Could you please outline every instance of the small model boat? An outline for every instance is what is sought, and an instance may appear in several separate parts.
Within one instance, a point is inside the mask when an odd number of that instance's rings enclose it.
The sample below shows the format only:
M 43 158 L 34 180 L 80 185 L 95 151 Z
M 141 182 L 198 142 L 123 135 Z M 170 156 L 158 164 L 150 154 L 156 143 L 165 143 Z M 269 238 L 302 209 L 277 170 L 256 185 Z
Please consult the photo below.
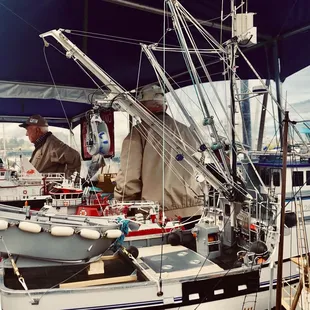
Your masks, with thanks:
M 119 225 L 116 220 L 106 218 L 101 218 L 100 223 L 95 223 L 85 217 L 79 216 L 59 216 L 47 215 L 41 212 L 31 212 L 29 206 L 23 209 L 15 207 L 0 205 L 0 252 L 5 253 L 29 257 L 37 259 L 57 261 L 87 261 L 96 256 L 104 254 L 113 242 L 123 234 L 119 229 Z

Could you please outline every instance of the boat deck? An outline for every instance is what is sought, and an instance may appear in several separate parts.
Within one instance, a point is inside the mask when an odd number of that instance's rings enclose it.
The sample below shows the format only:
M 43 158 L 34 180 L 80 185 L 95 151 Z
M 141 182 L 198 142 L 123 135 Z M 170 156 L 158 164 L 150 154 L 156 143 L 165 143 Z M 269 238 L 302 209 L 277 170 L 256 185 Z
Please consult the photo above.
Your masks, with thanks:
M 75 288 L 128 282 L 155 281 L 161 278 L 165 280 L 176 279 L 193 278 L 223 271 L 219 266 L 193 251 L 182 246 L 162 245 L 164 246 L 154 246 L 146 248 L 140 248 L 138 258 L 134 259 L 126 254 L 126 250 L 118 255 L 103 256 L 101 259 L 95 262 L 86 264 L 69 264 L 65 263 L 51 262 L 20 257 L 14 257 L 15 262 L 26 282 L 29 289 L 50 288 L 50 287 L 61 288 Z M 3 261 L 4 275 L 4 287 L 15 290 L 20 290 L 20 285 L 12 267 L 11 260 L 7 259 Z

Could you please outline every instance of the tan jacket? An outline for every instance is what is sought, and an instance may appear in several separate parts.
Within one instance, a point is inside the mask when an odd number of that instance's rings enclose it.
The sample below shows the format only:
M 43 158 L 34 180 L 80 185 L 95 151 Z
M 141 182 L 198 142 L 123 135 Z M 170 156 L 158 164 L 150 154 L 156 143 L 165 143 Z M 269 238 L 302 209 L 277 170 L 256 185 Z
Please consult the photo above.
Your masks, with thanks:
M 147 125 L 143 124 L 143 126 L 139 125 L 133 127 L 131 134 L 130 132 L 123 142 L 120 161 L 120 169 L 116 178 L 116 185 L 114 193 L 115 200 L 147 200 L 158 201 L 162 206 L 163 202 L 163 161 L 160 155 L 162 152 L 162 139 L 151 129 Z M 165 149 L 166 160 L 170 164 L 165 163 L 164 168 L 164 190 L 165 196 L 164 203 L 167 217 L 182 216 L 190 216 L 198 211 L 197 205 L 201 205 L 201 202 L 196 200 L 194 192 L 186 185 L 186 183 L 199 195 L 202 193 L 195 179 L 192 168 L 183 160 L 179 162 L 174 157 L 178 154 L 166 144 Z M 188 127 L 176 121 L 177 126 L 184 141 L 196 148 L 193 137 L 190 132 Z M 175 122 L 167 113 L 165 116 L 165 123 L 173 132 L 177 133 Z M 177 175 L 173 172 L 170 166 L 178 172 Z M 162 119 L 163 113 L 157 118 Z
M 34 166 L 40 173 L 65 173 L 67 177 L 71 176 L 74 171 L 80 172 L 81 165 L 81 161 L 79 153 L 75 150 L 64 143 L 53 135 L 49 135 L 44 144 L 34 152 L 32 159 L 30 161 Z

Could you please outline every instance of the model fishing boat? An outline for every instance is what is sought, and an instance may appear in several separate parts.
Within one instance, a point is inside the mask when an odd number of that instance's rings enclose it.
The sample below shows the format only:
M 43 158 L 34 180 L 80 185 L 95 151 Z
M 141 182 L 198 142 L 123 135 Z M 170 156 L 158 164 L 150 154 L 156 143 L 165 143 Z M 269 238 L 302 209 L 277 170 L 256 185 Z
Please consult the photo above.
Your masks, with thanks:
M 243 11 L 243 2 L 238 8 L 232 0 L 228 16 L 232 17 L 232 34 L 224 41 L 218 42 L 177 0 L 167 0 L 169 14 L 163 14 L 172 17 L 173 31 L 180 46 L 155 44 L 141 44 L 141 48 L 154 70 L 159 83 L 165 91 L 169 91 L 174 102 L 182 112 L 185 120 L 190 126 L 193 138 L 198 144 L 198 149 L 191 148 L 160 121 L 143 109 L 132 93 L 123 88 L 67 38 L 75 31 L 59 29 L 42 34 L 45 48 L 50 45 L 50 35 L 65 49 L 67 58 L 72 59 L 91 76 L 98 79 L 103 98 L 92 103 L 92 108 L 87 113 L 87 137 L 85 146 L 91 155 L 107 152 L 110 144 L 106 123 L 100 116 L 102 111 L 118 110 L 127 112 L 138 121 L 142 121 L 164 140 L 162 146 L 169 145 L 171 152 L 171 160 L 185 162 L 193 171 L 192 176 L 200 186 L 201 207 L 202 217 L 191 232 L 195 245 L 195 252 L 182 245 L 182 233 L 167 246 L 163 238 L 160 246 L 141 247 L 140 251 L 120 249 L 117 255 L 90 265 L 84 263 L 64 265 L 21 259 L 17 264 L 21 271 L 16 273 L 15 262 L 4 262 L 1 287 L 3 309 L 13 308 L 70 309 L 136 309 L 141 308 L 156 309 L 197 307 L 204 303 L 209 310 L 227 307 L 247 309 L 264 309 L 273 307 L 276 278 L 274 270 L 278 252 L 283 250 L 284 266 L 282 275 L 291 284 L 299 280 L 298 272 L 291 273 L 291 257 L 299 254 L 296 244 L 289 240 L 296 240 L 296 215 L 293 211 L 286 215 L 283 205 L 285 199 L 279 197 L 278 192 L 268 190 L 257 166 L 242 143 L 237 143 L 235 115 L 236 102 L 241 98 L 238 92 L 238 57 L 259 78 L 264 92 L 268 92 L 268 88 L 251 65 L 241 48 L 256 45 L 256 30 L 253 26 L 253 13 L 248 13 L 247 8 Z M 189 108 L 182 101 L 172 85 L 171 73 L 166 72 L 166 66 L 161 64 L 153 54 L 157 51 L 177 53 L 183 57 L 198 100 L 201 122 L 194 121 Z M 203 56 L 208 53 L 224 66 L 220 74 L 230 80 L 230 116 L 215 88 Z M 222 112 L 229 120 L 230 131 L 220 134 L 216 123 L 222 124 L 210 96 L 201 84 L 203 78 L 210 82 L 216 103 L 222 108 Z M 71 198 L 82 198 L 81 190 L 65 188 L 65 194 L 78 195 Z M 238 157 L 242 153 L 247 164 L 238 171 Z M 33 278 L 43 269 L 49 273 L 37 281 Z M 197 34 L 201 35 L 203 43 L 199 49 L 194 38 Z M 24 272 L 27 286 L 20 287 L 20 277 Z M 169 24 L 160 40 L 172 31 Z M 278 247 L 279 236 L 284 238 L 284 247 Z M 164 163 L 166 147 L 159 149 Z M 54 195 L 64 199 L 64 192 L 55 191 Z M 84 222 L 92 221 L 91 217 L 82 218 Z M 281 101 L 269 93 L 274 102 Z M 210 163 L 206 164 L 205 157 L 210 158 Z M 97 223 L 101 218 L 92 220 Z M 242 13 L 236 13 L 242 7 Z M 282 225 L 282 218 L 287 225 Z M 48 213 L 42 216 L 48 218 Z
M 30 211 L 29 206 L 23 209 L 15 207 L 0 205 L 0 235 L 1 239 L 0 250 L 3 253 L 11 254 L 39 259 L 57 261 L 82 261 L 89 260 L 96 256 L 104 254 L 109 247 L 121 234 L 119 229 L 119 224 L 111 219 L 101 219 L 100 224 L 89 221 L 87 218 L 79 217 L 66 217 L 47 215 L 43 213 Z
M 49 198 L 48 189 L 54 182 L 59 182 L 64 178 L 64 174 L 58 173 L 54 173 L 40 174 L 28 160 L 23 157 L 21 159 L 21 173 L 8 169 L 2 169 L 0 172 L 0 203 L 5 203 L 3 204 L 19 207 L 23 207 L 27 201 L 27 204 L 34 210 L 38 210 L 42 208 L 47 198 Z
M 109 218 L 116 221 L 123 219 L 129 222 L 128 231 L 125 236 L 124 245 L 132 245 L 137 247 L 161 244 L 164 233 L 164 238 L 168 243 L 168 233 L 175 231 L 184 230 L 184 226 L 178 219 L 164 219 L 158 203 L 151 201 L 129 201 L 119 202 L 109 198 L 112 193 L 104 193 L 100 188 L 94 187 L 88 187 L 82 188 L 79 176 L 75 174 L 69 179 L 65 179 L 60 183 L 55 183 L 49 192 L 50 196 L 46 201 L 40 211 L 47 216 L 51 215 L 56 216 L 71 216 L 75 215 L 87 218 L 91 221 L 100 223 L 102 218 Z M 197 218 L 194 223 L 198 222 Z

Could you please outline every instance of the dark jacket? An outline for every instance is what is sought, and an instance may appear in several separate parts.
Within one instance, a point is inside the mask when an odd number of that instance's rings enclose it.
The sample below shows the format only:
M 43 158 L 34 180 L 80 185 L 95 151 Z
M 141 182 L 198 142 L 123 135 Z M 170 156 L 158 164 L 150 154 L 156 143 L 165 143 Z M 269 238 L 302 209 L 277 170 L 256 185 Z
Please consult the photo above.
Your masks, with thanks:
M 74 171 L 80 172 L 81 165 L 81 161 L 80 154 L 75 150 L 67 145 L 50 133 L 44 141 L 36 147 L 32 155 L 30 161 L 34 166 L 40 173 L 65 173 L 66 177 L 71 176 Z

